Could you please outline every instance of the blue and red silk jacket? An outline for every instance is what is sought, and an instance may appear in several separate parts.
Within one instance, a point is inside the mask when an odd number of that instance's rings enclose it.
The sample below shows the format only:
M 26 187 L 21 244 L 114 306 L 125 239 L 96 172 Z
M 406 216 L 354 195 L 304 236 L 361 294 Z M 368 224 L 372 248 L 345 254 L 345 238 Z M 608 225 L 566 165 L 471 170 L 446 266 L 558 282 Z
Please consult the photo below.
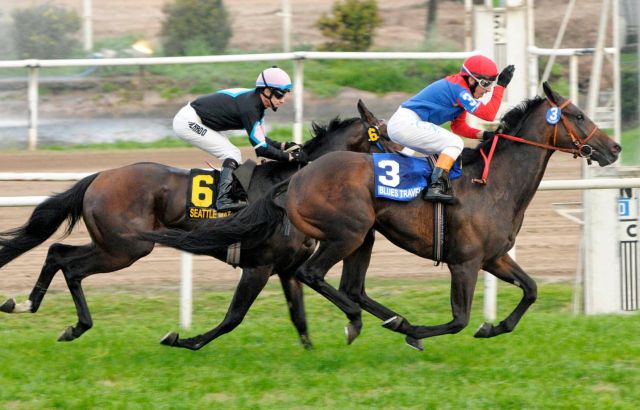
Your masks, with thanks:
M 464 78 L 458 73 L 432 83 L 410 99 L 401 104 L 402 107 L 412 110 L 424 121 L 439 125 L 451 120 L 451 130 L 456 134 L 468 138 L 477 139 L 479 130 L 471 127 L 466 123 L 466 113 L 468 112 L 481 119 L 488 121 L 493 121 L 500 107 L 505 88 L 496 84 L 493 88 L 493 93 L 489 102 L 485 104 L 474 98 Z

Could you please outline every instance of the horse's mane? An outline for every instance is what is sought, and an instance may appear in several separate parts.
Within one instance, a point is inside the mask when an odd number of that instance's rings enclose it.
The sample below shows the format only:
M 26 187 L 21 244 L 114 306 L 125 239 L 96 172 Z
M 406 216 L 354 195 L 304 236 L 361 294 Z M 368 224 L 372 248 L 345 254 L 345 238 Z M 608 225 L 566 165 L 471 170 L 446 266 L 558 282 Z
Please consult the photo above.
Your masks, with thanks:
M 513 108 L 504 114 L 495 133 L 500 133 L 516 135 L 531 112 L 543 102 L 546 100 L 542 97 L 537 96 L 524 101 Z M 461 160 L 463 164 L 470 164 L 482 158 L 480 152 L 481 149 L 487 152 L 493 140 L 493 138 L 484 141 L 474 148 L 465 148 L 462 153 Z M 508 145 L 510 141 L 501 141 L 496 148 L 496 152 Z
M 303 147 L 304 151 L 308 153 L 313 151 L 323 140 L 329 134 L 344 128 L 347 128 L 360 119 L 356 117 L 342 120 L 339 116 L 337 116 L 331 120 L 327 126 L 314 121 L 311 125 L 314 136 L 313 138 L 305 143 Z
M 320 124 L 316 122 L 311 123 L 314 137 L 308 141 L 303 146 L 303 150 L 308 153 L 313 152 L 324 140 L 330 134 L 341 129 L 347 128 L 361 119 L 356 117 L 342 120 L 338 115 L 327 124 Z M 298 168 L 299 164 L 279 161 L 268 161 L 261 164 L 260 165 L 267 176 L 278 174 L 283 170 L 286 170 L 294 168 Z

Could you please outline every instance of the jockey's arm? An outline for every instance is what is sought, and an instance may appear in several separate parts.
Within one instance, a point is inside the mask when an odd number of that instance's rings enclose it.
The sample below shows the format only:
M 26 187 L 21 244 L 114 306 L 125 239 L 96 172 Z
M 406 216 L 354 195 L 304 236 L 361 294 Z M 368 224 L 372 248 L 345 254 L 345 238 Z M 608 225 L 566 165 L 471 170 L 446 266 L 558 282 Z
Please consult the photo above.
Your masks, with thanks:
M 470 92 L 464 92 L 460 94 L 458 102 L 466 111 L 481 119 L 488 121 L 493 121 L 498 113 L 503 96 L 505 88 L 496 84 L 494 87 L 491 99 L 485 104 L 478 100 L 474 99 Z
M 481 138 L 482 131 L 469 126 L 466 122 L 466 111 L 464 111 L 457 117 L 451 121 L 451 131 L 456 134 L 460 136 L 472 139 L 477 139 Z
M 290 161 L 290 154 L 281 150 L 278 143 L 272 140 L 267 137 L 264 125 L 263 120 L 259 120 L 254 122 L 250 129 L 247 129 L 250 142 L 254 148 L 256 155 L 262 157 L 279 161 Z

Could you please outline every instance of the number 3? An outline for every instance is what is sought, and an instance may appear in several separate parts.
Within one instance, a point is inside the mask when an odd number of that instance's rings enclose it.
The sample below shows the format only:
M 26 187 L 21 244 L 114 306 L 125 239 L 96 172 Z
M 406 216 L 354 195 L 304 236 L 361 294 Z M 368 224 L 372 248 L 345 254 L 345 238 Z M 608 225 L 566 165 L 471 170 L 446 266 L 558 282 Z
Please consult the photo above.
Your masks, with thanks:
M 378 167 L 385 170 L 386 176 L 379 176 L 378 180 L 382 184 L 387 186 L 394 187 L 398 186 L 400 182 L 399 171 L 399 165 L 397 161 L 389 160 L 383 160 L 378 162 Z

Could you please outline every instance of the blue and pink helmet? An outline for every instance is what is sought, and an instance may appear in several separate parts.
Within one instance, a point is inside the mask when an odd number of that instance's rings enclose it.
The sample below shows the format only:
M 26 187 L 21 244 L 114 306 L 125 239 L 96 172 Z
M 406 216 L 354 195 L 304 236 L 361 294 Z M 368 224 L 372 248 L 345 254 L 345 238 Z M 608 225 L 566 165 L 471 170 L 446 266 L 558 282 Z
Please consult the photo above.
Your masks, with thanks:
M 262 71 L 258 76 L 256 80 L 256 88 L 268 88 L 276 90 L 280 90 L 285 93 L 291 91 L 292 85 L 291 80 L 288 74 L 283 70 L 275 66 L 273 66 Z

